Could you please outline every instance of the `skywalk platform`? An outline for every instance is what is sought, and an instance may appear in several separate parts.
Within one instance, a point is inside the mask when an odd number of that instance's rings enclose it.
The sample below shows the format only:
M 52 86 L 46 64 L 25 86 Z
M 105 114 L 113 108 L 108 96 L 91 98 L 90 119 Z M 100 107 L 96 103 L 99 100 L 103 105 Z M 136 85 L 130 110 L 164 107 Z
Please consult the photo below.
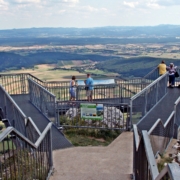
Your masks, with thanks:
M 180 88 L 176 88 L 176 87 L 174 88 L 168 88 L 168 92 L 162 100 L 158 103 L 157 104 L 152 110 L 148 112 L 146 116 L 137 124 L 139 125 L 137 125 L 140 130 L 146 130 L 148 131 L 159 118 L 161 119 L 163 123 L 165 123 L 170 115 L 174 109 L 174 105 L 175 101 L 179 98 L 180 94 Z
M 50 121 L 33 105 L 30 103 L 29 96 L 28 94 L 24 94 L 19 95 L 11 95 L 11 96 L 23 112 L 27 117 L 31 117 L 31 118 L 39 129 L 40 131 L 41 132 L 42 132 Z M 72 145 L 64 136 L 62 132 L 58 130 L 56 126 L 53 123 L 52 130 L 52 147 L 54 149 L 52 150 L 65 148 L 72 147 Z

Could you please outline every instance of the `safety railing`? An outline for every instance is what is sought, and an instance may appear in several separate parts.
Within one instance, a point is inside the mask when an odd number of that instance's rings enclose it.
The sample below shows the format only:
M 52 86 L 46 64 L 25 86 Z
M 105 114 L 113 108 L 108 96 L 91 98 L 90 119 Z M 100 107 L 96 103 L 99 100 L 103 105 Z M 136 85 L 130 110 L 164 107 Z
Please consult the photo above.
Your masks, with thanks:
M 0 83 L 8 93 L 12 95 L 13 94 L 27 94 L 28 92 L 28 83 L 27 79 L 30 78 L 39 84 L 44 86 L 44 82 L 36 77 L 28 73 L 23 73 L 19 74 L 0 74 Z
M 134 135 L 134 174 L 137 180 L 144 179 L 153 179 L 158 180 L 163 179 L 167 179 L 176 180 L 175 176 L 176 172 L 174 172 L 172 167 L 174 167 L 179 168 L 178 176 L 179 175 L 180 177 L 180 171 L 179 165 L 173 164 L 169 164 L 159 173 L 155 159 L 158 153 L 159 154 L 163 154 L 169 145 L 174 135 L 174 131 L 176 131 L 176 128 L 174 128 L 174 124 L 177 124 L 178 128 L 180 125 L 179 121 L 179 117 L 178 115 L 180 111 L 178 107 L 180 99 L 177 99 L 177 100 L 174 105 L 174 109 L 164 124 L 163 123 L 159 118 L 147 133 L 147 131 L 142 131 L 142 133 L 139 133 L 136 125 L 133 125 Z
M 166 94 L 167 92 L 167 83 L 168 75 L 167 73 L 165 74 L 154 81 L 144 89 L 143 90 L 132 97 L 131 96 L 130 103 L 131 111 L 130 116 L 132 124 L 135 124 L 139 122 L 139 120 L 143 118 Z
M 49 179 L 51 174 L 52 174 L 53 168 L 52 148 L 51 133 L 51 129 L 52 123 L 49 123 L 48 125 L 36 141 L 35 143 L 32 142 L 13 127 L 9 127 L 3 131 L 0 135 L 0 179 L 40 179 L 44 180 L 45 179 Z
M 19 107 L 16 103 L 11 97 L 4 89 L 0 84 L 0 96 L 1 100 L 0 102 L 0 106 L 3 116 L 3 121 L 6 127 L 12 126 L 23 135 L 29 139 L 30 141 L 34 143 L 36 141 L 40 134 L 40 132 L 39 130 L 31 118 L 26 116 Z
M 69 81 L 60 81 L 44 82 L 36 77 L 28 73 L 22 73 L 20 74 L 0 74 L 0 83 L 5 89 L 9 94 L 25 94 L 29 93 L 28 82 L 28 78 L 29 78 L 36 82 L 48 90 L 55 95 L 58 100 L 60 100 L 65 101 L 70 99 L 69 90 Z M 128 79 L 115 79 L 115 84 L 111 84 L 107 85 L 101 84 L 94 86 L 94 98 L 97 99 L 120 98 L 121 102 L 122 102 L 126 101 L 122 98 L 129 98 L 139 92 L 149 84 L 152 82 L 152 78 L 157 70 L 156 71 L 154 70 L 145 77 L 143 78 L 135 78 L 127 80 Z M 76 100 L 82 100 L 86 99 L 86 95 L 85 86 L 82 86 L 82 85 L 77 87 L 77 95 Z
M 129 106 L 130 105 L 121 103 L 122 104 L 108 103 L 100 103 L 80 101 L 73 101 L 69 103 L 68 101 L 58 101 L 57 104 L 57 123 L 59 126 L 66 127 L 80 128 L 99 129 L 108 129 L 113 130 L 117 129 L 122 130 L 128 130 L 129 128 Z
M 155 68 L 142 78 L 143 79 L 145 79 L 151 83 L 152 82 L 158 78 L 159 76 L 159 70 L 157 66 L 156 68 Z
M 157 164 L 155 158 L 152 145 L 150 136 L 151 136 L 152 131 L 146 132 L 148 131 L 142 131 L 142 133 L 139 133 L 136 125 L 133 125 L 134 135 L 134 164 L 133 162 L 134 179 L 139 180 L 145 179 L 148 180 L 164 180 L 168 179 L 172 180 L 176 180 L 177 179 L 175 178 L 180 176 L 180 170 L 179 165 L 175 163 L 169 164 L 162 170 L 159 172 Z M 166 143 L 166 147 L 165 145 L 163 151 L 164 150 L 167 148 L 168 143 Z M 162 149 L 160 147 L 159 151 L 163 150 Z M 162 136 L 158 137 L 161 138 L 162 138 Z M 158 141 L 155 142 L 158 144 Z M 157 123 L 156 125 L 153 126 L 157 126 Z M 176 171 L 173 170 L 177 169 L 176 170 Z
M 180 96 L 176 101 L 174 105 L 175 116 L 174 129 L 174 138 L 175 138 L 179 139 L 178 134 L 178 130 L 180 127 L 180 110 L 179 112 L 180 106 Z
M 20 132 L 24 135 L 25 135 L 25 125 L 26 117 L 25 115 L 15 102 L 11 97 L 0 84 L 0 97 L 1 95 L 0 107 L 2 108 L 4 115 L 5 118 L 9 120 L 9 121 L 4 123 L 6 123 L 6 126 L 12 126 L 14 127 Z
M 55 122 L 56 116 L 56 107 L 55 109 L 56 103 L 56 98 L 53 94 L 48 91 L 42 86 L 36 82 L 29 78 L 28 77 L 29 89 L 30 100 L 33 105 L 36 106 L 37 109 L 49 119 L 53 122 Z
M 112 99 L 113 102 L 113 98 L 116 99 L 115 103 L 120 102 L 118 103 L 123 103 L 127 102 L 127 98 L 129 101 L 129 98 L 136 94 L 146 87 L 156 79 L 159 77 L 158 70 L 158 68 L 155 68 L 155 69 L 142 78 L 122 79 L 115 79 L 115 83 L 113 84 L 102 84 L 94 85 L 93 96 L 93 98 L 98 100 L 99 99 Z M 56 96 L 57 100 L 66 101 L 70 99 L 69 90 L 70 89 L 69 82 L 65 81 L 59 82 L 52 81 L 54 82 L 46 82 L 45 84 L 45 88 L 46 88 L 52 93 Z M 85 85 L 80 85 L 76 87 L 76 100 L 86 100 L 86 94 Z
M 148 133 L 151 143 L 154 155 L 155 157 L 158 154 L 163 154 L 166 149 L 168 146 L 170 142 L 173 137 L 174 131 L 174 119 L 175 111 L 173 111 L 167 120 L 165 124 L 160 120 L 162 119 L 158 119 L 148 132 Z
M 180 77 L 176 77 L 175 80 L 175 86 L 180 88 Z M 180 67 L 177 67 L 176 70 L 180 76 Z
M 113 99 L 114 97 L 114 101 L 123 102 L 127 101 L 131 97 L 142 90 L 142 84 L 136 83 L 131 83 L 125 82 L 121 84 L 113 84 L 103 85 L 105 84 L 95 85 L 93 87 L 93 99 L 97 99 L 96 100 L 100 99 L 106 101 L 109 99 Z M 56 96 L 57 100 L 66 101 L 70 99 L 70 95 L 69 90 L 70 92 L 70 87 L 68 86 L 59 86 L 61 87 L 56 86 L 56 87 L 47 88 L 47 90 L 54 94 Z M 85 90 L 85 86 L 84 86 L 80 85 L 82 86 L 78 86 L 75 88 L 76 94 L 76 100 L 86 100 L 87 98 L 86 93 L 88 92 Z

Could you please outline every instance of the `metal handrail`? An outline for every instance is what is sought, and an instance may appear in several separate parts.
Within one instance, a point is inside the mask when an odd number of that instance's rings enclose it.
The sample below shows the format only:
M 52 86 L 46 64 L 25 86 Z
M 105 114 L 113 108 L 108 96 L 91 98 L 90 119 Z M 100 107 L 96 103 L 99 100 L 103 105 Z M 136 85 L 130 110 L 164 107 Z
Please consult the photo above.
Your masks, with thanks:
M 165 123 L 163 125 L 163 121 L 159 118 L 154 124 L 148 132 L 149 136 L 151 134 L 153 130 L 157 127 L 157 126 L 160 122 L 163 128 L 166 128 L 168 124 L 171 120 L 172 117 L 174 116 L 175 112 L 174 110 L 170 115 Z
M 28 139 L 13 127 L 11 126 L 7 127 L 0 135 L 0 142 L 2 142 L 10 133 L 14 132 L 24 140 L 30 145 L 35 148 L 36 148 L 38 147 L 34 144 Z
M 33 75 L 29 73 L 11 73 L 11 75 L 23 75 L 21 74 L 26 75 L 28 75 L 34 78 L 43 83 L 45 82 L 41 80 Z M 1 73 L 0 74 L 0 79 L 1 77 L 2 76 L 9 76 L 9 74 Z
M 145 88 L 141 91 L 129 99 L 134 100 L 135 99 L 142 94 L 148 90 L 146 89 L 149 89 L 159 81 L 165 77 L 165 75 L 166 77 L 168 73 L 165 73 L 165 74 L 161 76 L 150 84 Z
M 138 150 L 140 144 L 141 138 L 141 136 L 139 136 L 138 131 L 137 125 L 134 124 L 133 127 L 135 140 L 135 146 L 136 144 L 135 148 L 136 146 L 136 150 Z
M 44 87 L 31 79 L 32 78 L 28 78 L 28 80 L 35 84 L 48 94 L 55 98 L 56 96 L 50 92 Z
M 149 76 L 149 75 L 154 73 L 158 68 L 157 66 L 156 68 L 155 68 L 146 75 L 142 78 L 145 79 Z
M 6 92 L 4 88 L 0 85 L 0 87 L 8 98 L 11 102 L 12 103 L 13 103 L 15 107 L 20 113 L 24 118 L 25 120 L 26 116 L 19 107 L 10 95 Z
M 33 126 L 38 134 L 41 135 L 41 133 L 38 128 L 34 122 L 31 117 L 28 117 L 27 122 L 30 121 L 30 122 Z M 27 124 L 27 123 L 26 122 L 26 124 Z
M 41 134 L 37 141 L 36 140 L 35 146 L 38 147 L 47 133 L 51 128 L 53 123 L 51 122 L 50 121 L 44 130 Z M 52 145 L 51 144 L 51 146 L 52 146 Z M 51 149 L 52 149 L 52 148 L 51 147 Z
M 151 173 L 152 179 L 155 179 L 158 175 L 159 174 L 156 162 L 154 156 L 150 141 L 149 136 L 147 131 L 142 131 L 142 135 L 144 140 L 145 148 L 145 150 L 149 166 L 150 171 Z
M 54 167 L 53 169 L 52 140 L 52 131 L 51 133 L 52 124 L 50 121 L 44 130 L 40 135 L 36 141 L 35 143 L 30 140 L 13 127 L 11 126 L 5 129 L 0 135 L 0 140 L 3 144 L 3 150 L 1 153 L 5 154 L 7 150 L 4 149 L 4 141 L 8 141 L 8 151 L 10 150 L 9 145 L 9 140 L 10 142 L 12 141 L 13 143 L 12 148 L 13 156 L 15 155 L 16 151 L 16 149 L 19 150 L 20 153 L 24 151 L 24 152 L 28 151 L 27 153 L 32 155 L 33 154 L 35 155 L 31 156 L 29 154 L 29 158 L 34 158 L 37 162 L 39 158 L 43 158 L 40 153 L 41 153 L 42 149 L 43 148 L 43 152 L 44 154 L 44 151 L 47 156 L 48 157 L 43 157 L 47 160 L 42 159 L 42 162 L 38 165 L 33 164 L 30 163 L 34 161 L 28 159 L 28 165 L 32 165 L 34 169 L 35 168 L 38 167 L 44 169 L 46 169 L 46 171 L 42 171 L 42 177 L 44 176 L 47 179 L 49 179 L 51 174 L 52 174 Z M 19 174 L 13 173 L 10 168 L 10 171 L 8 172 L 10 177 L 12 178 L 13 177 L 18 179 L 22 179 L 23 175 L 23 172 Z M 19 163 L 17 160 L 16 168 L 18 165 L 22 166 L 24 165 L 22 163 L 21 165 L 21 158 L 25 158 L 21 155 L 17 157 L 16 158 L 20 159 Z M 2 166 L 1 161 L 0 159 L 0 168 L 5 168 L 10 164 L 5 164 L 5 166 Z M 9 139 L 10 136 L 14 137 L 18 137 L 14 139 Z M 35 172 L 37 177 L 41 175 L 36 172 Z M 11 157 L 10 152 L 7 158 Z M 33 173 L 31 178 L 35 177 L 34 176 L 34 173 Z M 0 177 L 2 174 L 2 172 L 0 172 Z M 47 144 L 47 138 L 48 140 L 48 147 Z M 11 162 L 14 163 L 14 168 L 15 166 L 15 162 Z M 46 146 L 46 149 L 42 147 Z M 7 179 L 7 174 L 5 174 L 5 175 Z M 16 147 L 15 149 L 14 147 L 15 145 Z M 3 157 L 5 156 L 4 154 Z

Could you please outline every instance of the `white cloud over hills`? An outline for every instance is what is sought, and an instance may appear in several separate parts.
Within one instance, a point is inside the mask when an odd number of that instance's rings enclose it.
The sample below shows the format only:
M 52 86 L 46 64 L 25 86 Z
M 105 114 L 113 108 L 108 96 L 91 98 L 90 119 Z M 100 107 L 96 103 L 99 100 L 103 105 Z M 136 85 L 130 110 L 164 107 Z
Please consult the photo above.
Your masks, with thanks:
M 0 0 L 0 29 L 18 28 L 41 27 L 85 27 L 108 26 L 132 26 L 147 25 L 170 24 L 180 24 L 179 13 L 180 4 L 180 0 Z

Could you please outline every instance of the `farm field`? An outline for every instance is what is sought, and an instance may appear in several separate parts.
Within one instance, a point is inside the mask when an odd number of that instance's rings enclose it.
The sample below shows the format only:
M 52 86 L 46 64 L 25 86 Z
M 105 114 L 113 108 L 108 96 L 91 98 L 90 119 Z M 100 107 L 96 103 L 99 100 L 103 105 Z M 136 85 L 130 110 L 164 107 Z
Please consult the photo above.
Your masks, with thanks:
M 70 70 L 52 70 L 55 66 L 56 65 L 42 64 L 40 65 L 36 65 L 34 69 L 27 69 L 15 70 L 9 71 L 2 74 L 8 74 L 13 73 L 17 74 L 18 73 L 29 73 L 38 78 L 44 81 L 66 81 L 70 79 L 73 75 L 77 77 L 77 79 L 84 79 L 86 78 L 86 74 L 84 73 L 79 73 L 78 71 Z
M 159 58 L 163 58 L 167 59 L 168 57 L 168 59 L 179 60 L 180 58 L 180 53 L 142 53 L 141 56 L 138 56 L 140 57 L 144 56 L 142 57 L 150 57 Z

